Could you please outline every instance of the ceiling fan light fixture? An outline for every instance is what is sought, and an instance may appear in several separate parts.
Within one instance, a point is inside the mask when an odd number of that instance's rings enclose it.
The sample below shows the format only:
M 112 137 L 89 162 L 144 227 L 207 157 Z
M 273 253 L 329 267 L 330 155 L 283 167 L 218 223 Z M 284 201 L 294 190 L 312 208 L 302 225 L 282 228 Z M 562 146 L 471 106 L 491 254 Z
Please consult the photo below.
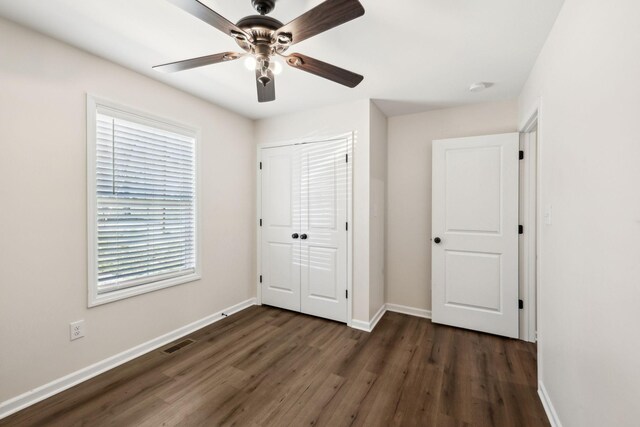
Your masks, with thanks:
M 254 71 L 256 68 L 257 62 L 254 56 L 250 55 L 248 55 L 244 61 L 245 68 L 250 71 Z
M 281 63 L 275 58 L 271 59 L 270 68 L 271 69 L 274 75 L 279 75 L 283 71 L 283 67 Z
M 282 73 L 283 67 L 281 63 L 278 59 L 274 57 L 275 58 L 271 58 L 270 64 L 269 68 L 270 68 L 274 75 L 278 75 Z M 255 71 L 257 65 L 257 61 L 255 57 L 251 55 L 247 55 L 244 61 L 244 65 L 247 70 L 251 71 Z

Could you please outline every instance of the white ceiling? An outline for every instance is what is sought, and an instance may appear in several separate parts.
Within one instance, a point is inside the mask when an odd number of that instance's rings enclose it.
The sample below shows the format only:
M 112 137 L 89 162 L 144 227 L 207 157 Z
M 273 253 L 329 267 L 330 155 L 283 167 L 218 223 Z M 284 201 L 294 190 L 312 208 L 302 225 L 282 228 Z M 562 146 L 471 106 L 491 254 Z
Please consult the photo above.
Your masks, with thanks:
M 286 67 L 276 81 L 277 101 L 263 104 L 256 102 L 255 75 L 244 67 L 242 60 L 199 68 L 168 75 L 152 70 L 153 65 L 226 51 L 239 49 L 231 38 L 163 0 L 0 0 L 0 15 L 135 70 L 251 118 L 261 118 L 364 98 L 372 98 L 390 116 L 471 103 L 517 98 L 564 0 L 361 0 L 366 12 L 362 17 L 296 45 L 289 51 L 302 53 L 364 75 L 365 79 L 356 89 L 350 89 L 304 72 Z M 202 0 L 207 5 L 233 22 L 255 13 L 249 0 Z M 322 0 L 279 0 L 271 16 L 285 23 L 318 4 Z M 482 93 L 469 93 L 468 86 L 477 81 L 494 82 L 494 86 Z

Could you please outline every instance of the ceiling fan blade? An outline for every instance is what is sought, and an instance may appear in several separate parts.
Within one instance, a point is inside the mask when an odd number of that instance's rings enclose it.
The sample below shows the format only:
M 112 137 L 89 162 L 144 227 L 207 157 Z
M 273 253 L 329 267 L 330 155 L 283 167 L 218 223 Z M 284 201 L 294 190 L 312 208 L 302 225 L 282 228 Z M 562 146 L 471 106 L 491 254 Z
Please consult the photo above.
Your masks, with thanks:
M 280 28 L 277 34 L 280 35 L 287 33 L 291 35 L 291 40 L 290 44 L 294 44 L 350 21 L 363 15 L 365 11 L 359 0 L 327 0 L 316 7 L 312 9 Z
M 258 68 L 256 71 L 256 79 L 258 100 L 260 103 L 274 101 L 275 99 L 275 81 L 273 72 L 270 70 L 267 71 L 267 75 L 270 80 L 265 86 L 260 79 L 261 75 L 260 71 Z
M 285 57 L 287 64 L 294 68 L 302 70 L 333 81 L 351 88 L 356 87 L 364 78 L 363 76 L 324 62 L 301 54 L 296 53 Z
M 159 65 L 152 67 L 155 69 L 165 72 L 176 72 L 212 64 L 223 62 L 228 62 L 237 59 L 245 55 L 240 53 L 230 52 L 225 52 L 216 54 L 185 60 Z
M 178 7 L 203 21 L 232 37 L 237 38 L 239 34 L 249 41 L 249 36 L 234 24 L 219 14 L 208 7 L 198 0 L 166 0 Z

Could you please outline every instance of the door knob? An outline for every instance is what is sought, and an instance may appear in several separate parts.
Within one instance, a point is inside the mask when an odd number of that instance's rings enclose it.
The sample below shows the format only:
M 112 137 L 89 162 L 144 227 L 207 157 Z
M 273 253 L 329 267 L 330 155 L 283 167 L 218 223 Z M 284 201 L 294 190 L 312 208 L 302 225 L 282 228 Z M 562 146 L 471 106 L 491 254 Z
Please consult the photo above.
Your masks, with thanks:
M 441 240 L 439 237 L 435 237 L 434 240 L 435 243 L 438 244 L 442 241 Z
M 291 237 L 294 239 L 297 239 L 299 237 L 298 233 L 293 233 Z
M 307 237 L 307 234 L 301 234 L 300 237 L 301 240 L 303 240 L 307 239 L 308 235 Z

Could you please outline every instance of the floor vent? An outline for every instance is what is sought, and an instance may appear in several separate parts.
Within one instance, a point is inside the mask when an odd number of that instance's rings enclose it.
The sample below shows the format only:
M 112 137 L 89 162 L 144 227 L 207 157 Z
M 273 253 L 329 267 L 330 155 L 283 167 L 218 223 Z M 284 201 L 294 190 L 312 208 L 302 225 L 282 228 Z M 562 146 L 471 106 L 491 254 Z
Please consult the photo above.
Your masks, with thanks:
M 196 341 L 192 339 L 186 339 L 184 340 L 179 342 L 174 345 L 163 350 L 162 351 L 162 352 L 167 354 L 171 354 L 181 349 L 194 343 Z

